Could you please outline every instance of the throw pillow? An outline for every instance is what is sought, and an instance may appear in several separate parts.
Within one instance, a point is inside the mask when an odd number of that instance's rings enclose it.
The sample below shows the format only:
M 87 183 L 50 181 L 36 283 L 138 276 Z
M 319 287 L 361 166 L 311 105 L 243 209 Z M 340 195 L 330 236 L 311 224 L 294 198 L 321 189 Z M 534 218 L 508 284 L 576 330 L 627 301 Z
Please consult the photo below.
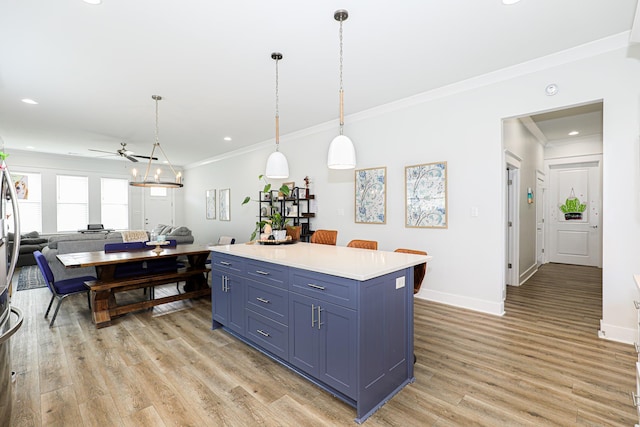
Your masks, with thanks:
M 174 229 L 169 233 L 166 235 L 173 236 L 188 236 L 192 234 L 191 230 L 184 226 L 181 226 Z

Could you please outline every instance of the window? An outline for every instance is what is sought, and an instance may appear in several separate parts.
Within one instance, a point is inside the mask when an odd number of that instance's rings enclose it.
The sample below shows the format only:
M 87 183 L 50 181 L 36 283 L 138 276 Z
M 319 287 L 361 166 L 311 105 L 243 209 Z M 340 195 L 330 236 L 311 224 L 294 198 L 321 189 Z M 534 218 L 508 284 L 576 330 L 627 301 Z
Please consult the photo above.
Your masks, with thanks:
M 150 187 L 149 190 L 149 195 L 155 197 L 166 197 L 167 195 L 167 188 L 165 187 Z
M 105 228 L 124 230 L 128 229 L 128 193 L 129 185 L 127 179 L 121 179 L 101 178 L 101 221 Z
M 74 176 L 57 175 L 57 232 L 74 231 L 86 228 L 88 223 L 88 177 Z
M 33 231 L 42 232 L 42 195 L 41 174 L 37 173 L 26 173 L 19 172 L 11 174 L 12 179 L 15 184 L 18 197 L 18 207 L 20 215 L 20 223 L 22 233 Z M 8 232 L 13 232 L 13 218 L 8 217 Z M 6 207 L 8 215 L 12 215 L 13 209 L 10 201 Z

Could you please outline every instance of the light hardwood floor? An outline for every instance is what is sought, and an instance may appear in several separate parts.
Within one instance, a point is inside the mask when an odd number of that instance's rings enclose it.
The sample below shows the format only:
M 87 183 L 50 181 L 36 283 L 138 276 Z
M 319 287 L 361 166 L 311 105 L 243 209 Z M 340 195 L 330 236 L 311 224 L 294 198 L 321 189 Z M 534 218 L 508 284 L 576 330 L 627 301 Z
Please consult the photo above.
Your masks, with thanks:
M 24 310 L 27 320 L 12 341 L 13 368 L 17 373 L 12 426 L 268 426 L 354 425 L 355 410 L 220 330 L 210 331 L 211 301 L 180 302 L 119 318 L 112 327 L 96 330 L 91 323 L 84 296 L 74 296 L 64 303 L 53 329 L 42 317 L 50 296 L 46 289 L 15 292 L 12 303 Z M 420 300 L 415 301 L 416 380 L 366 421 L 365 426 L 502 426 L 539 425 L 632 426 L 637 420 L 629 393 L 635 388 L 635 355 L 634 347 L 597 338 L 601 307 L 601 269 L 548 264 L 522 287 L 508 289 L 505 317 L 498 317 Z

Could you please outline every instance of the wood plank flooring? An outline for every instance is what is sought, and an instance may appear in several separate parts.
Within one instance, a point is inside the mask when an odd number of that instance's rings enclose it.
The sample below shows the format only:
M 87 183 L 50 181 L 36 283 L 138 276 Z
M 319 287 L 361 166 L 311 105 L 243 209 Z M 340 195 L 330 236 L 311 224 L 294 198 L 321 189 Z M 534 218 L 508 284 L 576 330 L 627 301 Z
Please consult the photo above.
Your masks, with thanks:
M 24 310 L 27 320 L 12 341 L 13 369 L 17 372 L 12 426 L 286 426 L 354 426 L 355 410 L 220 330 L 211 331 L 211 303 L 207 300 L 179 302 L 118 318 L 111 327 L 96 330 L 92 324 L 84 296 L 74 296 L 64 302 L 53 329 L 43 317 L 50 295 L 47 288 L 15 292 L 12 303 Z M 638 420 L 629 395 L 635 386 L 635 352 L 632 346 L 599 339 L 597 335 L 601 313 L 601 269 L 547 264 L 521 288 L 509 287 L 505 316 L 499 317 L 420 300 L 415 301 L 416 382 L 408 386 L 369 419 L 365 426 L 632 426 Z

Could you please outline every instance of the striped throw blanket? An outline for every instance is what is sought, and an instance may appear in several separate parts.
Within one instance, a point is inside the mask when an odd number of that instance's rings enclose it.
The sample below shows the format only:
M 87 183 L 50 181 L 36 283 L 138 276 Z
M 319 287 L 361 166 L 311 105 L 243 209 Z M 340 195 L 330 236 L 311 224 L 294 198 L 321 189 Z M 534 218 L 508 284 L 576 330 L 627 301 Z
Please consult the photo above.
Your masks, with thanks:
M 121 233 L 123 238 L 123 242 L 143 242 L 148 240 L 148 236 L 146 230 L 129 230 L 127 231 L 122 231 Z

